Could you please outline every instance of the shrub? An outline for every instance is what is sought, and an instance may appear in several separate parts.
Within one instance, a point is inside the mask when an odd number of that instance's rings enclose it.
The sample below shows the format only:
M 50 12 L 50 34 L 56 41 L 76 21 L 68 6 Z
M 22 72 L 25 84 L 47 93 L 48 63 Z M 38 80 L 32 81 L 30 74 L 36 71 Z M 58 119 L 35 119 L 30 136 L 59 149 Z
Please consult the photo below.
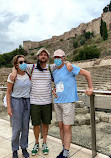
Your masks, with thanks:
M 64 39 L 60 39 L 60 42 L 64 41 L 62 40 Z
M 73 46 L 75 48 L 79 47 L 78 46 L 78 42 L 76 41 L 74 41 Z
M 105 7 L 103 10 L 103 12 L 108 12 L 109 8 L 108 10 L 108 7 Z
M 4 59 L 2 55 L 0 55 L 0 67 L 1 67 L 6 64 L 6 60 Z
M 34 56 L 34 53 L 31 53 L 31 56 Z
M 95 46 L 84 46 L 84 48 L 79 51 L 79 52 L 74 58 L 75 61 L 81 60 L 85 60 L 89 59 L 98 58 L 100 55 L 100 50 Z
M 86 39 L 90 39 L 91 35 L 91 33 L 89 32 L 85 32 L 84 36 L 85 36 Z
M 83 45 L 85 44 L 86 40 L 86 38 L 84 37 L 80 40 L 80 44 Z
M 94 37 L 94 32 L 92 32 L 90 33 L 91 37 Z
M 9 53 L 5 53 L 1 55 L 0 56 L 0 67 L 3 66 L 9 66 L 7 65 L 11 66 L 13 64 L 11 63 L 13 58 L 15 55 L 20 55 L 18 54 L 22 55 L 26 55 L 28 53 L 21 47 L 23 46 L 19 45 L 19 50 L 18 48 Z

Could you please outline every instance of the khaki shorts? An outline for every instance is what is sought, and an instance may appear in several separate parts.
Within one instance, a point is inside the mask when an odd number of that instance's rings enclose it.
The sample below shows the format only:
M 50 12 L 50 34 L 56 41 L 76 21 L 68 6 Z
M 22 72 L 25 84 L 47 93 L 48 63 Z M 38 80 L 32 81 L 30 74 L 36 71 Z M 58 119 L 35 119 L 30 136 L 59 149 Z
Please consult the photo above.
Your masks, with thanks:
M 56 103 L 55 102 L 54 107 L 56 114 L 56 121 L 58 122 L 62 121 L 65 125 L 73 125 L 74 123 L 75 109 L 75 103 L 74 102 L 72 103 Z

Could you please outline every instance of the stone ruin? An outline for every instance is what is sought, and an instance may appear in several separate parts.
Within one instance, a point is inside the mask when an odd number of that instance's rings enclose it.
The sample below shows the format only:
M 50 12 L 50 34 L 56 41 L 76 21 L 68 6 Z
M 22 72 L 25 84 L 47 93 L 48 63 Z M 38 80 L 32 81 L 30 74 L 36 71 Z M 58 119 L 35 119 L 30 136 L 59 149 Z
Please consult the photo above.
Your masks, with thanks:
M 34 41 L 23 41 L 23 48 L 29 53 L 30 53 L 30 49 L 38 48 L 45 45 L 50 45 L 51 43 L 55 43 L 61 40 L 68 40 L 68 39 L 76 36 L 77 35 L 81 35 L 85 32 L 89 32 L 88 31 L 92 33 L 92 31 L 94 35 L 96 35 L 100 33 L 100 24 L 101 18 L 106 22 L 107 28 L 109 31 L 111 28 L 111 13 L 110 11 L 102 14 L 101 13 L 101 17 L 98 18 L 93 20 L 90 22 L 86 23 L 82 23 L 76 28 L 72 28 L 70 31 L 66 32 L 63 34 L 59 36 L 52 36 L 52 38 L 38 42 Z

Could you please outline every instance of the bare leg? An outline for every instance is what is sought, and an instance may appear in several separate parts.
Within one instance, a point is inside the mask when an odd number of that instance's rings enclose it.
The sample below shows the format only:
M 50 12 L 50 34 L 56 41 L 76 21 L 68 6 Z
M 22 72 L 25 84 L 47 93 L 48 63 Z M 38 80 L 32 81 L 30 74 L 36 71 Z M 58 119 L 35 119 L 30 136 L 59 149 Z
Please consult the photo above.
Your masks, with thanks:
M 60 135 L 63 146 L 64 144 L 64 135 L 63 126 L 63 122 L 59 122 Z
M 63 123 L 64 135 L 64 148 L 68 150 L 69 150 L 72 137 L 72 126 L 70 125 L 64 125 Z
M 43 139 L 43 143 L 47 143 L 46 142 L 48 131 L 49 125 L 43 124 L 42 125 L 42 129 Z
M 34 134 L 36 142 L 37 145 L 39 142 L 39 136 L 40 130 L 40 126 L 34 126 L 33 131 L 34 129 Z

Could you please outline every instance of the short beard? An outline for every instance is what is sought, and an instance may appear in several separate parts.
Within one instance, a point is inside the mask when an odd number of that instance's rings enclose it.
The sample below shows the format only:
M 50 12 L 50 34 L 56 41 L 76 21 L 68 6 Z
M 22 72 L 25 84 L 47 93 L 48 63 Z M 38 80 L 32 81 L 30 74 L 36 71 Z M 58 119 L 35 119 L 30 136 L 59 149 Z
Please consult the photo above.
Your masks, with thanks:
M 39 62 L 42 63 L 47 63 L 48 60 L 44 61 L 43 61 L 39 59 Z

